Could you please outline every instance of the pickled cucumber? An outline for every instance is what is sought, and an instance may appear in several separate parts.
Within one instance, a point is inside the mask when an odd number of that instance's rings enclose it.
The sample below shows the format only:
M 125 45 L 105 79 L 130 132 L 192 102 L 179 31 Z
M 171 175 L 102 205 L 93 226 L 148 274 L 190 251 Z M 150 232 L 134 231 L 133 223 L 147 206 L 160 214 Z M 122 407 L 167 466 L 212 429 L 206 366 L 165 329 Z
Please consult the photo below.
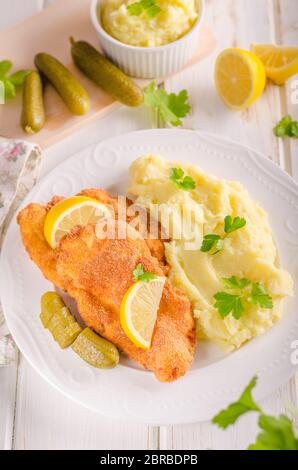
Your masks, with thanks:
M 84 87 L 80 83 L 65 66 L 52 56 L 45 53 L 40 53 L 35 56 L 35 64 L 38 69 L 48 80 L 53 86 L 61 97 L 71 112 L 76 115 L 84 115 L 90 110 L 90 99 L 88 94 Z
M 75 320 L 64 303 L 60 296 L 55 292 L 47 292 L 42 295 L 41 300 L 41 317 L 44 327 L 47 328 L 50 322 L 53 317 L 57 317 L 66 326 Z
M 29 134 L 33 134 L 39 132 L 43 128 L 45 121 L 45 113 L 43 95 L 43 86 L 42 81 L 40 75 L 37 71 L 32 71 L 25 77 L 23 87 L 23 104 L 21 118 L 21 125 L 24 131 Z
M 56 328 L 52 331 L 52 335 L 54 339 L 59 345 L 62 349 L 64 349 L 72 345 L 80 333 L 81 333 L 82 329 L 78 323 L 76 322 L 75 322 L 64 328 L 61 328 L 61 326 L 56 326 Z
M 81 71 L 97 85 L 103 89 L 107 93 L 111 95 L 115 99 L 128 106 L 135 107 L 141 105 L 144 100 L 143 90 L 131 79 L 117 67 L 113 64 L 91 45 L 85 41 L 76 41 L 72 38 L 70 39 L 72 46 L 71 51 L 74 62 Z
M 50 331 L 54 339 L 62 349 L 66 348 L 71 345 L 82 331 L 82 329 L 68 309 L 59 295 L 55 292 L 46 292 L 41 299 L 41 311 L 40 318 L 44 327 Z
M 111 343 L 103 338 L 99 336 L 89 328 L 86 328 L 78 335 L 77 339 L 73 342 L 72 348 L 84 361 L 97 368 L 113 368 L 118 364 L 119 360 L 119 354 L 117 348 Z

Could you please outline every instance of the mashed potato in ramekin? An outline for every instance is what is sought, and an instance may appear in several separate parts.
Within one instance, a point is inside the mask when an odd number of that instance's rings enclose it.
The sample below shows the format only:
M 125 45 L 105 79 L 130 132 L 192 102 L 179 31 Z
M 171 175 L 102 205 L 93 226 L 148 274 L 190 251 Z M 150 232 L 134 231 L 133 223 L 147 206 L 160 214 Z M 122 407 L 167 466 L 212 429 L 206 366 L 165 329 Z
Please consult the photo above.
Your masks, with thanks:
M 279 267 L 277 250 L 274 241 L 266 212 L 253 200 L 246 189 L 239 182 L 227 181 L 205 173 L 196 166 L 177 163 L 170 164 L 155 156 L 148 156 L 135 160 L 130 169 L 132 180 L 128 192 L 136 198 L 136 203 L 149 209 L 154 204 L 158 204 L 159 220 L 163 221 L 169 207 L 173 207 L 170 237 L 175 238 L 173 234 L 175 227 L 180 226 L 185 209 L 195 214 L 193 232 L 198 242 L 198 246 L 190 249 L 186 247 L 185 238 L 177 239 L 165 244 L 166 256 L 171 269 L 170 277 L 174 285 L 183 289 L 191 300 L 197 322 L 198 338 L 214 341 L 228 351 L 238 348 L 247 341 L 262 334 L 276 323 L 282 314 L 283 298 L 293 295 L 293 281 L 288 272 Z M 262 309 L 255 305 L 250 305 L 238 321 L 231 315 L 222 319 L 214 305 L 214 295 L 223 289 L 222 278 L 234 276 L 262 283 L 272 297 L 274 309 Z M 223 250 L 215 255 L 201 252 L 200 248 L 204 235 L 223 232 L 223 221 L 227 215 L 243 217 L 247 222 L 245 227 L 235 232 L 225 239 Z M 192 191 L 185 191 L 178 188 L 169 178 L 171 167 L 179 167 L 196 182 L 196 189 Z
M 197 20 L 199 16 L 199 0 L 157 0 L 157 3 L 161 10 L 154 18 L 150 18 L 145 11 L 139 16 L 130 15 L 126 7 L 138 0 L 103 0 L 101 10 L 101 19 L 102 25 L 106 32 L 116 39 L 123 43 L 134 46 L 145 47 L 154 47 L 168 44 L 178 39 L 183 36 L 190 30 Z

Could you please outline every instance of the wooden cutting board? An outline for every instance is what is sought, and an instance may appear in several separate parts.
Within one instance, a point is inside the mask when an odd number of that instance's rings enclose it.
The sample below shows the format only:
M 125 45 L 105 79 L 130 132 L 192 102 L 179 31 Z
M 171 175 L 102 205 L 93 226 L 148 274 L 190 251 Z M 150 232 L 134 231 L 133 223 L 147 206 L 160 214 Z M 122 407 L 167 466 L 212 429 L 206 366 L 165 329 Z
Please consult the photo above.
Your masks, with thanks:
M 100 116 L 104 116 L 121 105 L 92 83 L 77 70 L 71 59 L 69 37 L 73 36 L 76 40 L 83 39 L 92 43 L 95 47 L 99 47 L 97 35 L 93 27 L 89 16 L 90 0 L 61 0 L 40 13 L 9 29 L 0 33 L 0 60 L 9 59 L 13 62 L 13 71 L 34 68 L 34 55 L 39 52 L 47 52 L 52 54 L 56 57 L 74 73 L 86 88 L 90 95 L 92 104 L 89 113 L 81 117 L 73 116 L 68 110 L 58 95 L 52 87 L 47 85 L 45 90 L 46 122 L 44 129 L 36 135 L 29 136 L 23 132 L 19 124 L 21 109 L 21 91 L 13 101 L 0 106 L 0 136 L 8 138 L 18 138 L 35 142 L 44 148 L 54 144 L 68 135 L 75 132 L 83 126 Z M 213 51 L 216 45 L 214 35 L 207 27 L 203 26 L 201 32 L 197 52 L 187 67 L 192 65 L 208 55 Z M 142 85 L 146 85 L 147 81 L 143 80 L 136 80 Z

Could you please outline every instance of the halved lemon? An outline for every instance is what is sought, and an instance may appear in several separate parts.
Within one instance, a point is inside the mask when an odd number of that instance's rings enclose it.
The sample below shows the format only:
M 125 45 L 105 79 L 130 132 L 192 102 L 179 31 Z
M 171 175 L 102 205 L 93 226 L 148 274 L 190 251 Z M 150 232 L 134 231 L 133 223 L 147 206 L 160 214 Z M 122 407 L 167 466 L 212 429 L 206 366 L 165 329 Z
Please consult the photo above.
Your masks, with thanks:
M 257 44 L 252 44 L 251 48 L 252 52 L 258 56 L 265 66 L 267 77 L 271 79 L 275 84 L 281 85 L 285 83 L 289 78 L 298 73 L 298 48 L 294 47 Z
M 236 110 L 242 110 L 247 108 L 259 98 L 263 92 L 266 84 L 266 78 L 265 67 L 259 58 L 254 54 L 245 50 L 233 48 L 229 48 L 220 53 L 216 61 L 215 70 L 215 81 L 217 90 L 220 96 L 227 106 Z
M 120 309 L 120 320 L 122 328 L 129 339 L 138 347 L 144 349 L 150 349 L 153 334 L 163 290 L 166 278 L 158 277 L 147 282 L 138 281 L 129 288 L 122 301 Z
M 44 235 L 47 241 L 52 248 L 56 248 L 60 240 L 74 227 L 78 225 L 96 224 L 101 219 L 104 217 L 110 217 L 111 215 L 109 208 L 98 200 L 83 196 L 75 196 L 63 200 L 51 208 L 46 217 L 44 228 Z

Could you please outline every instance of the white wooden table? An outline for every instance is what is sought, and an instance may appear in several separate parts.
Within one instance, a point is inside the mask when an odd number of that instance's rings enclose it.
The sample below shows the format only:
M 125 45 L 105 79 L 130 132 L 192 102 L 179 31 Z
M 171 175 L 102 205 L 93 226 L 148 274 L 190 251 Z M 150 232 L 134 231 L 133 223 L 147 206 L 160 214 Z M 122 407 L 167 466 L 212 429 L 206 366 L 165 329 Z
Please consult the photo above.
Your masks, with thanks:
M 0 449 L 197 449 L 243 449 L 254 440 L 257 428 L 255 416 L 243 418 L 237 426 L 223 432 L 209 423 L 182 426 L 154 427 L 109 420 L 86 410 L 66 398 L 46 383 L 28 364 L 20 354 L 18 366 L 0 370 Z M 227 110 L 221 103 L 215 92 L 213 84 L 213 67 L 216 54 L 225 47 L 236 46 L 248 48 L 251 42 L 268 43 L 273 42 L 298 45 L 298 0 L 208 0 L 206 22 L 214 29 L 218 42 L 218 48 L 211 57 L 166 83 L 167 89 L 179 91 L 182 87 L 189 90 L 193 111 L 185 121 L 185 128 L 202 129 L 218 133 L 254 147 L 279 164 L 298 180 L 298 142 L 280 141 L 273 136 L 272 129 L 281 116 L 288 112 L 298 119 L 298 105 L 291 102 L 290 83 L 286 89 L 269 85 L 265 93 L 255 106 L 242 113 L 234 113 Z M 90 125 L 77 134 L 46 151 L 44 155 L 42 171 L 43 175 L 62 161 L 86 146 L 116 134 L 151 127 L 146 110 L 130 110 L 123 108 L 108 117 Z M 45 8 L 55 0 L 1 0 L 0 28 L 5 28 Z M 273 413 L 284 412 L 285 404 L 290 401 L 298 406 L 298 374 L 262 404 L 266 411 Z

